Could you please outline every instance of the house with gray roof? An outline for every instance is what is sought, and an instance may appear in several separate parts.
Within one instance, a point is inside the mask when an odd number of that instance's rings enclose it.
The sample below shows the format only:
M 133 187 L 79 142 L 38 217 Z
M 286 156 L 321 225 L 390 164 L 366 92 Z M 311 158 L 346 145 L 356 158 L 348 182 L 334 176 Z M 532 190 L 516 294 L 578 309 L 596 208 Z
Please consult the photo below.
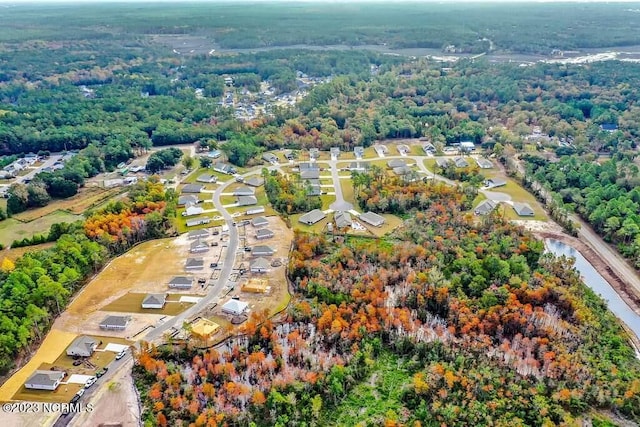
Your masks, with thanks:
M 211 222 L 211 218 L 207 217 L 202 217 L 193 219 L 186 221 L 186 227 L 190 227 L 207 224 Z
M 204 267 L 204 259 L 202 258 L 188 258 L 185 263 L 185 270 L 202 270 Z
M 201 193 L 204 188 L 205 187 L 201 184 L 187 184 L 182 188 L 181 193 L 185 194 L 186 193 Z
M 535 214 L 534 210 L 531 208 L 529 204 L 525 203 L 514 202 L 513 204 L 513 208 L 516 213 L 520 216 L 534 216 Z
M 402 155 L 406 155 L 408 152 L 409 154 L 410 149 L 407 145 L 401 144 L 397 146 L 397 151 Z
M 363 172 L 367 171 L 370 167 L 370 163 L 368 162 L 351 162 L 348 168 L 349 171 Z
M 248 303 L 232 298 L 222 306 L 222 311 L 225 313 L 237 316 L 242 314 L 246 312 L 248 308 Z
M 385 222 L 385 218 L 380 215 L 377 214 L 370 211 L 365 213 L 364 213 L 359 216 L 358 219 L 373 226 L 378 227 L 382 226 Z
M 315 209 L 299 217 L 298 221 L 304 224 L 308 225 L 312 225 L 322 220 L 326 217 L 325 213 L 319 209 Z
M 252 188 L 246 187 L 247 186 L 242 186 L 233 191 L 233 195 L 236 196 L 254 196 L 256 191 Z
M 299 171 L 301 172 L 311 170 L 315 170 L 319 171 L 320 167 L 317 163 L 307 162 L 302 162 L 298 164 Z
M 198 239 L 190 244 L 190 248 L 189 252 L 192 253 L 199 253 L 208 252 L 209 250 L 209 245 L 207 241 L 200 239 Z
M 90 357 L 98 346 L 98 341 L 92 337 L 81 335 L 76 338 L 66 349 L 66 355 L 71 356 Z
M 399 167 L 403 167 L 407 165 L 405 161 L 401 159 L 392 159 L 387 162 L 387 166 L 392 169 L 395 168 Z
M 198 204 L 200 200 L 199 200 L 197 196 L 193 195 L 182 195 L 180 196 L 179 196 L 177 205 L 180 206 L 193 205 L 191 206 Z
M 194 216 L 202 214 L 205 210 L 201 207 L 192 205 L 189 205 L 182 213 L 181 215 L 185 217 L 190 216 Z
M 427 142 L 422 145 L 422 148 L 426 155 L 427 154 L 432 154 L 436 152 L 436 148 L 435 147 L 432 143 L 428 142 Z
M 314 159 L 314 160 L 318 158 L 319 156 L 319 149 L 317 148 L 311 148 L 309 151 L 309 155 L 310 159 Z
M 208 237 L 210 233 L 206 230 L 205 229 L 202 229 L 198 230 L 193 230 L 188 232 L 188 238 L 191 239 L 200 239 Z
M 274 232 L 269 229 L 264 228 L 256 230 L 255 235 L 256 239 L 261 240 L 272 238 L 274 236 Z
M 477 165 L 482 169 L 489 169 L 493 168 L 493 164 L 490 160 L 482 158 L 478 158 L 476 161 Z
M 364 147 L 362 146 L 357 146 L 355 147 L 354 148 L 354 154 L 357 160 L 358 159 L 362 159 L 364 156 Z
M 237 205 L 240 206 L 245 206 L 256 205 L 257 203 L 257 199 L 255 196 L 249 195 L 251 196 L 238 196 L 237 199 Z
M 251 251 L 251 255 L 255 257 L 272 256 L 276 251 L 272 248 L 270 246 L 262 245 L 257 245 L 259 246 L 254 246 Z
M 104 318 L 99 324 L 99 328 L 105 330 L 116 330 L 120 331 L 125 330 L 127 326 L 131 319 L 131 316 L 109 315 Z
M 493 211 L 496 207 L 497 207 L 498 203 L 490 199 L 488 199 L 483 201 L 474 209 L 474 213 L 477 215 L 486 215 Z
M 272 163 L 278 163 L 278 159 L 276 155 L 272 153 L 265 153 L 262 155 L 262 159 L 267 162 Z
M 352 223 L 352 221 L 350 213 L 345 211 L 336 211 L 334 215 L 334 221 L 338 229 L 344 228 L 351 227 Z
M 213 170 L 218 172 L 221 173 L 230 175 L 236 172 L 236 169 L 231 165 L 227 163 L 221 162 L 216 162 L 213 166 Z
M 393 168 L 393 173 L 396 175 L 401 176 L 409 174 L 412 171 L 410 167 L 408 166 L 401 166 L 403 167 L 399 167 Z
M 264 179 L 260 177 L 254 176 L 245 181 L 245 184 L 252 187 L 259 187 L 263 185 L 264 185 Z
M 340 148 L 338 147 L 331 147 L 330 150 L 330 154 L 333 159 L 337 159 L 340 155 Z
M 196 179 L 197 182 L 208 183 L 216 183 L 217 181 L 217 176 L 209 174 L 200 174 Z
M 168 285 L 170 289 L 189 289 L 193 286 L 194 280 L 192 277 L 178 276 L 171 278 Z
M 24 384 L 25 388 L 30 389 L 55 391 L 60 384 L 65 376 L 65 373 L 61 371 L 41 370 L 36 370 L 26 381 Z
M 320 196 L 322 193 L 321 187 L 322 186 L 318 185 L 311 184 L 306 187 L 306 195 L 309 196 Z
M 251 220 L 251 225 L 256 228 L 264 227 L 269 225 L 269 222 L 267 218 L 263 216 L 259 216 L 254 218 Z
M 454 163 L 457 168 L 465 168 L 469 166 L 469 164 L 466 159 L 465 159 L 461 157 L 458 157 L 454 159 Z
M 166 303 L 166 294 L 147 294 L 142 302 L 142 309 L 162 309 Z
M 317 179 L 319 179 L 320 173 L 320 171 L 316 169 L 317 170 L 304 170 L 300 172 L 300 176 L 302 180 Z
M 495 178 L 490 178 L 485 180 L 484 183 L 486 187 L 490 188 L 494 188 L 502 186 L 504 186 L 507 184 L 507 180 L 502 178 L 497 177 Z
M 270 267 L 270 263 L 267 259 L 260 257 L 253 261 L 250 265 L 250 271 L 253 273 L 265 273 L 269 271 Z
M 442 157 L 437 157 L 435 161 L 436 161 L 436 165 L 441 168 L 447 168 L 450 162 L 450 159 Z
M 374 147 L 374 149 L 379 156 L 381 157 L 387 154 L 388 153 L 388 149 L 385 145 L 379 144 L 375 144 Z

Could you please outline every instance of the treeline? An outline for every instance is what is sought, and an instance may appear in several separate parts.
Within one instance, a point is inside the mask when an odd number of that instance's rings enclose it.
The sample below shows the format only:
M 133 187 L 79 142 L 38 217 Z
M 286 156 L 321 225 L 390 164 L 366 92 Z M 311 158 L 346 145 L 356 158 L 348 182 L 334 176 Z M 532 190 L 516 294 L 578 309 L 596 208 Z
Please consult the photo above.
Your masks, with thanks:
M 573 210 L 592 226 L 607 241 L 616 245 L 620 253 L 631 260 L 636 268 L 640 268 L 640 177 L 637 166 L 632 160 L 622 157 L 596 163 L 591 156 L 581 157 L 575 156 L 565 157 L 553 163 L 538 156 L 523 156 L 530 174 L 550 191 L 558 195 L 561 201 L 569 210 Z
M 151 173 L 156 173 L 164 169 L 172 167 L 178 164 L 184 153 L 178 148 L 173 147 L 171 148 L 165 149 L 152 153 L 149 157 L 147 161 L 145 169 Z
M 305 213 L 311 210 L 321 208 L 322 202 L 319 196 L 309 196 L 307 185 L 297 177 L 286 176 L 274 170 L 268 173 L 264 170 L 263 174 L 265 178 L 265 192 L 272 207 L 277 211 L 286 216 L 301 213 Z
M 496 217 L 479 223 L 464 213 L 460 202 L 465 196 L 445 186 L 430 187 L 431 204 L 419 212 L 391 237 L 377 240 L 349 238 L 339 247 L 319 235 L 296 233 L 288 271 L 295 292 L 286 319 L 277 323 L 256 312 L 225 345 L 202 352 L 174 345 L 138 353 L 134 374 L 144 407 L 143 418 L 150 424 L 165 426 L 183 422 L 199 424 L 308 425 L 336 425 L 342 414 L 361 422 L 390 425 L 554 425 L 592 418 L 593 410 L 610 410 L 637 423 L 640 419 L 636 409 L 640 403 L 640 366 L 623 330 L 601 300 L 584 285 L 568 260 L 557 260 L 543 253 L 543 244 L 528 233 Z M 398 384 L 399 398 L 393 401 L 387 383 L 375 379 L 386 375 L 375 367 L 380 357 L 393 357 L 408 379 Z M 364 385 L 382 397 L 350 406 L 357 385 Z M 389 191 L 399 191 L 391 184 Z
M 134 186 L 128 200 L 115 202 L 109 205 L 103 210 L 93 213 L 84 223 L 66 224 L 56 224 L 52 226 L 47 240 L 56 237 L 54 246 L 49 249 L 26 253 L 14 263 L 7 260 L 3 261 L 0 275 L 0 375 L 12 369 L 20 353 L 27 352 L 42 339 L 55 319 L 65 308 L 70 299 L 90 275 L 95 273 L 113 256 L 121 253 L 137 242 L 162 236 L 168 224 L 163 212 L 166 196 L 162 185 L 156 182 L 146 182 Z

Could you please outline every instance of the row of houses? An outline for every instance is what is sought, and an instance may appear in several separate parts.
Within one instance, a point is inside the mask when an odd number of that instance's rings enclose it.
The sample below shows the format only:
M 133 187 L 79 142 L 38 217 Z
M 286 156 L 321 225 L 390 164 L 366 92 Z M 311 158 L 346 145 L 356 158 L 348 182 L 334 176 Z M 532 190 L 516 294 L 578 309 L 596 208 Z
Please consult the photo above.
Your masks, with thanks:
M 458 168 L 465 168 L 470 166 L 469 160 L 462 157 L 457 157 L 453 159 L 446 158 L 442 157 L 438 157 L 436 160 L 436 165 L 441 168 L 447 168 L 451 164 Z M 494 167 L 493 163 L 489 159 L 479 158 L 475 160 L 478 167 L 482 169 L 490 169 Z
M 298 221 L 303 224 L 308 225 L 313 225 L 321 221 L 327 217 L 326 213 L 319 209 L 315 209 L 299 217 Z M 385 218 L 373 212 L 369 211 L 358 216 L 358 220 L 375 227 L 381 227 L 385 222 Z M 336 211 L 334 214 L 334 223 L 338 229 L 346 228 L 352 225 L 353 221 L 349 212 L 343 211 Z
M 487 215 L 495 210 L 498 206 L 499 202 L 489 199 L 482 202 L 473 210 L 476 215 Z M 530 217 L 536 215 L 533 209 L 529 204 L 525 203 L 514 202 L 512 205 L 513 210 L 515 211 L 517 215 L 524 217 Z

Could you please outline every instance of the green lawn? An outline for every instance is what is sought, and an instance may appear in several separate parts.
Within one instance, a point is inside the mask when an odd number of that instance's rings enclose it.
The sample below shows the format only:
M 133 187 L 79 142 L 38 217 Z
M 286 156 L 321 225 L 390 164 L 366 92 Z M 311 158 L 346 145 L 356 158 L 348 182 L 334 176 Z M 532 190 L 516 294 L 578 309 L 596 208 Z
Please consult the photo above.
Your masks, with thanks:
M 76 215 L 61 211 L 54 212 L 29 222 L 21 222 L 13 218 L 10 218 L 0 222 L 0 243 L 6 246 L 10 245 L 15 240 L 20 240 L 38 234 L 47 233 L 53 223 L 74 222 L 83 219 L 83 215 Z
M 340 183 L 342 190 L 344 200 L 352 204 L 353 204 L 354 208 L 358 206 L 355 197 L 354 192 L 354 188 L 351 179 L 340 179 Z
M 320 425 L 358 426 L 381 425 L 381 421 L 388 417 L 398 416 L 397 420 L 403 423 L 399 416 L 403 409 L 401 398 L 405 385 L 411 383 L 411 377 L 405 366 L 404 361 L 391 354 L 386 353 L 379 356 L 374 362 L 371 375 L 349 392 L 346 397 L 337 403 L 337 407 L 332 406 L 322 411 Z
M 543 208 L 534 196 L 512 179 L 507 177 L 507 185 L 493 189 L 488 191 L 504 193 L 510 195 L 514 202 L 528 203 L 533 209 L 536 214 L 532 217 L 521 217 L 516 214 L 512 207 L 508 206 L 505 206 L 505 214 L 508 219 L 531 220 L 537 220 L 544 221 L 548 219 L 548 218 Z
M 329 207 L 336 199 L 334 195 L 329 195 L 325 194 L 320 196 L 320 198 L 322 201 L 322 205 L 321 210 L 325 210 L 329 209 Z

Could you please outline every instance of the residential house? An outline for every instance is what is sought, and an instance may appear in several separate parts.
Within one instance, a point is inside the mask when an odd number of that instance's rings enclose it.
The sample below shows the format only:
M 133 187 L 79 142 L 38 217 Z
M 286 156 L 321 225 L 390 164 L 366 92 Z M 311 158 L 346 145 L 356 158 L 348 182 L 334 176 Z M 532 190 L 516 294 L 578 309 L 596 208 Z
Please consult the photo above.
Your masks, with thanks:
M 600 125 L 600 129 L 607 132 L 614 132 L 618 130 L 618 125 L 614 123 L 605 123 Z
M 204 259 L 202 258 L 188 258 L 185 263 L 185 270 L 191 271 L 194 270 L 202 270 L 204 267 Z
M 398 151 L 400 155 L 405 155 L 409 153 L 410 152 L 410 148 L 407 145 L 401 144 L 397 146 L 397 151 Z
M 142 309 L 162 309 L 166 303 L 166 294 L 147 294 L 142 302 Z
M 209 243 L 203 240 L 199 239 L 190 244 L 190 253 L 199 253 L 208 252 L 209 250 Z
M 245 215 L 251 215 L 263 213 L 265 212 L 265 207 L 261 206 L 256 207 L 251 209 L 248 209 L 245 213 Z
M 248 303 L 241 301 L 238 299 L 234 299 L 232 298 L 222 306 L 222 312 L 233 315 L 241 315 L 245 313 L 248 307 Z
M 270 269 L 270 263 L 267 259 L 260 257 L 253 261 L 250 265 L 250 271 L 253 273 L 265 273 L 269 271 Z
M 520 216 L 534 216 L 535 214 L 534 210 L 526 203 L 513 202 L 513 208 L 516 213 Z
M 60 384 L 65 376 L 65 372 L 52 370 L 36 370 L 26 381 L 24 384 L 25 388 L 30 389 L 55 391 Z
M 188 184 L 183 187 L 181 191 L 183 194 L 188 193 L 200 193 L 204 188 L 205 187 L 201 184 Z
M 278 163 L 278 159 L 276 155 L 272 153 L 265 153 L 262 155 L 262 159 L 265 161 L 273 164 Z
M 482 202 L 474 209 L 474 213 L 477 215 L 486 215 L 493 211 L 497 206 L 498 204 L 497 202 L 490 199 L 487 199 Z
M 385 218 L 377 214 L 370 211 L 365 213 L 364 213 L 359 216 L 358 219 L 373 226 L 378 227 L 382 226 L 385 222 Z
M 370 167 L 370 163 L 368 162 L 351 162 L 348 168 L 349 171 L 363 172 L 367 171 Z
M 423 150 L 425 153 L 426 154 L 433 154 L 436 152 L 436 148 L 435 147 L 432 143 L 428 142 L 427 142 L 422 145 Z
M 461 141 L 459 147 L 461 152 L 467 152 L 467 153 L 472 151 L 475 150 L 475 146 L 473 142 L 471 141 Z
M 436 165 L 441 168 L 447 168 L 450 162 L 450 159 L 441 157 L 437 157 L 435 161 L 436 161 Z
M 388 149 L 386 146 L 379 144 L 375 144 L 374 146 L 374 150 L 375 150 L 379 157 L 383 157 L 388 153 Z
M 495 178 L 490 178 L 485 180 L 484 183 L 487 188 L 494 188 L 504 186 L 507 184 L 507 180 L 502 178 L 497 177 Z
M 250 178 L 245 181 L 245 184 L 252 187 L 259 187 L 263 185 L 264 185 L 264 179 L 256 176 Z
M 204 208 L 197 206 L 188 206 L 184 212 L 182 212 L 182 216 L 186 217 L 189 216 L 193 216 L 201 214 L 204 212 Z
M 352 221 L 350 213 L 345 211 L 336 211 L 334 215 L 334 221 L 336 225 L 337 228 L 340 229 L 344 228 L 351 227 L 352 223 Z
M 354 154 L 357 160 L 364 158 L 364 147 L 362 146 L 357 146 L 355 147 L 354 148 Z
M 197 182 L 208 183 L 216 183 L 217 181 L 217 176 L 209 174 L 201 174 L 203 175 L 199 175 L 196 179 Z
M 404 160 L 400 159 L 392 159 L 387 162 L 387 166 L 392 169 L 400 167 L 408 166 Z
M 395 175 L 402 176 L 409 174 L 412 171 L 410 167 L 408 166 L 403 166 L 399 167 L 393 168 L 393 172 Z
M 237 199 L 237 205 L 240 206 L 245 206 L 256 205 L 257 203 L 257 198 L 254 196 L 238 196 Z
M 99 324 L 99 328 L 105 330 L 115 330 L 120 331 L 125 330 L 127 326 L 131 319 L 131 317 L 129 316 L 109 315 L 104 318 Z
M 194 281 L 193 277 L 177 276 L 171 279 L 168 284 L 169 288 L 174 289 L 188 289 L 192 288 Z
M 178 199 L 178 206 L 197 205 L 200 201 L 197 196 L 193 195 L 180 195 Z
M 222 151 L 215 149 L 217 150 L 212 150 L 207 153 L 207 157 L 211 158 L 212 159 L 216 159 L 220 157 L 222 153 L 220 152 Z
M 320 167 L 317 163 L 307 162 L 302 162 L 298 164 L 299 171 L 301 172 L 305 171 L 314 170 L 319 171 Z
M 290 150 L 284 152 L 284 155 L 287 160 L 291 161 L 295 159 L 295 157 L 294 153 Z
M 322 190 L 320 185 L 310 184 L 306 187 L 306 195 L 309 196 L 319 196 L 322 194 Z
M 233 195 L 236 196 L 254 196 L 256 191 L 252 188 L 246 187 L 247 186 L 242 186 L 233 191 Z
M 191 239 L 200 239 L 208 237 L 210 233 L 206 230 L 205 229 L 202 229 L 198 230 L 188 231 L 188 238 Z
M 314 160 L 318 159 L 319 155 L 319 149 L 317 148 L 311 148 L 309 151 L 309 158 L 313 160 Z
M 331 147 L 330 150 L 330 154 L 333 160 L 335 160 L 339 158 L 340 154 L 340 148 L 338 147 Z
M 251 255 L 255 257 L 271 256 L 275 254 L 275 250 L 269 246 L 263 245 L 257 245 L 259 246 L 254 246 L 251 251 Z
M 202 217 L 193 219 L 186 221 L 186 227 L 190 227 L 207 224 L 211 222 L 211 218 L 205 217 Z
M 91 337 L 84 335 L 80 335 L 67 347 L 66 351 L 66 355 L 71 356 L 90 357 L 98 346 L 98 341 Z
M 264 227 L 269 225 L 269 222 L 267 218 L 263 216 L 258 216 L 260 217 L 256 217 L 251 220 L 251 225 L 256 228 Z
M 326 217 L 325 213 L 319 209 L 315 209 L 299 217 L 298 221 L 304 224 L 308 225 L 312 225 L 322 220 Z
M 458 157 L 454 159 L 454 163 L 457 168 L 465 168 L 469 166 L 469 164 L 467 160 L 461 157 Z
M 257 229 L 255 235 L 256 239 L 261 240 L 272 238 L 274 236 L 274 232 L 269 229 L 263 229 Z
M 300 176 L 302 180 L 315 179 L 319 179 L 320 174 L 319 170 L 315 169 L 316 170 L 305 170 L 300 172 Z
M 493 168 L 493 164 L 490 160 L 482 158 L 478 158 L 476 161 L 477 164 L 479 168 L 484 169 L 489 169 Z
M 213 166 L 213 170 L 218 172 L 221 173 L 230 175 L 236 173 L 236 169 L 231 165 L 227 163 L 223 162 L 216 162 Z

